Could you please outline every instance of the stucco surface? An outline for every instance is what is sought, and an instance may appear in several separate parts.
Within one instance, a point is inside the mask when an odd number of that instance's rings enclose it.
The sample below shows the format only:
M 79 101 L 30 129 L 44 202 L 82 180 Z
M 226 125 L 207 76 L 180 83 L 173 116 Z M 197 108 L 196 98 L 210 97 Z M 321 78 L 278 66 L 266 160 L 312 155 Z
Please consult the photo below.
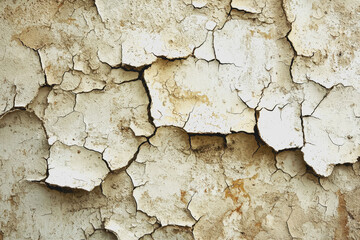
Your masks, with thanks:
M 360 1 L 290 0 L 167 0 L 56 0 L 3 0 L 0 6 L 0 240 L 27 239 L 145 240 L 282 239 L 360 239 L 360 68 Z

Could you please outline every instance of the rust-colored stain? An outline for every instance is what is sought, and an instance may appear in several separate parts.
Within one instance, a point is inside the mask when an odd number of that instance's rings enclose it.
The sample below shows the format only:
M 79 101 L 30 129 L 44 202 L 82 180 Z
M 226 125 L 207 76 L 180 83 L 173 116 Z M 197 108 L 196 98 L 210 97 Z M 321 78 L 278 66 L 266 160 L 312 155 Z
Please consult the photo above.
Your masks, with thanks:
M 259 174 L 257 172 L 255 175 L 250 178 L 251 179 L 253 179 L 254 180 L 258 178 Z
M 10 202 L 11 206 L 16 208 L 17 210 L 19 199 L 20 198 L 16 195 L 11 195 L 9 199 L 7 200 Z
M 182 100 L 180 101 L 189 100 L 193 100 L 204 103 L 209 103 L 209 99 L 207 95 L 201 94 L 201 92 L 199 91 L 193 91 L 176 88 L 172 93 L 172 94 L 170 97 L 176 98 L 173 100 Z M 174 104 L 176 103 L 175 101 Z
M 180 199 L 183 203 L 187 204 L 186 198 L 185 197 L 187 193 L 186 191 L 182 190 L 181 191 L 181 195 Z
M 51 71 L 52 70 L 52 66 L 50 63 L 49 65 L 45 67 L 44 71 Z
M 335 235 L 334 239 L 348 239 L 349 233 L 349 227 L 347 226 L 348 220 L 348 213 L 346 207 L 346 202 L 343 194 L 342 194 L 339 189 L 337 192 L 338 198 L 338 206 L 337 210 L 338 214 L 338 226 L 335 231 Z
M 169 87 L 165 85 L 163 86 L 168 89 L 169 93 L 169 99 L 171 103 L 175 106 L 185 101 L 192 101 L 199 102 L 207 104 L 211 104 L 210 103 L 208 96 L 204 94 L 199 91 L 194 91 L 183 89 L 184 88 L 178 86 L 176 82 L 174 82 L 174 86 Z
M 129 128 L 127 127 L 125 127 L 125 125 L 123 121 L 121 119 L 117 125 L 117 129 L 120 131 L 129 130 Z
M 59 9 L 64 5 L 64 1 L 61 1 L 59 5 L 56 7 Z
M 270 33 L 263 32 L 259 30 L 255 31 L 254 30 L 250 30 L 251 36 L 254 36 L 255 32 L 256 33 L 265 39 L 272 39 L 272 34 Z
M 68 18 L 67 21 L 68 24 L 71 24 L 73 22 L 77 20 L 73 18 Z
M 238 203 L 239 201 L 239 197 L 242 196 L 249 199 L 249 201 L 251 200 L 250 196 L 247 192 L 244 187 L 244 179 L 240 179 L 233 181 L 231 186 L 228 187 L 225 191 L 225 197 L 227 198 L 231 198 L 234 204 Z
M 242 209 L 243 204 L 241 203 L 235 210 L 237 213 L 242 214 L 241 207 Z
M 231 198 L 233 202 L 233 203 L 237 203 L 238 201 L 238 197 L 234 194 L 231 192 L 230 188 L 226 188 L 225 191 L 225 197 L 227 198 Z

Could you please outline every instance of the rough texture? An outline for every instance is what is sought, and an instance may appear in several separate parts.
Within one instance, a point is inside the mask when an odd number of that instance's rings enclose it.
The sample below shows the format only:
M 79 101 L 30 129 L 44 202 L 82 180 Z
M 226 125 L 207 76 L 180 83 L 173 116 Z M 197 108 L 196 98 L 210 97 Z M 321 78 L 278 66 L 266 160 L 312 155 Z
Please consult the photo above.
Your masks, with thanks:
M 47 160 L 48 164 L 48 177 L 45 182 L 47 183 L 64 187 L 77 188 L 91 191 L 94 187 L 98 186 L 105 177 L 109 171 L 104 161 L 102 161 L 100 153 L 90 151 L 84 148 L 76 146 L 68 147 L 57 141 L 50 149 L 50 156 Z
M 360 195 L 360 67 L 359 41 L 360 5 L 359 1 L 235 0 L 180 0 L 174 1 L 152 0 L 57 0 L 3 0 L 0 9 L 0 240 L 26 239 L 145 240 L 179 239 L 186 240 L 243 239 L 360 239 L 360 210 L 358 202 Z
M 118 85 L 108 85 L 103 91 L 77 94 L 75 110 L 83 113 L 83 120 L 85 124 L 87 137 L 86 138 L 85 147 L 103 153 L 104 160 L 108 162 L 110 169 L 114 170 L 126 166 L 137 150 L 140 144 L 146 140 L 143 136 L 148 136 L 153 133 L 154 128 L 148 121 L 147 109 L 149 101 L 146 97 L 146 93 L 140 80 Z
M 304 131 L 306 143 L 302 150 L 304 153 L 304 160 L 317 172 L 322 175 L 327 176 L 331 174 L 334 165 L 349 162 L 354 163 L 360 155 L 360 119 L 358 113 L 360 113 L 360 93 L 351 87 L 335 86 L 323 100 L 309 117 L 304 117 Z M 337 126 L 341 122 L 341 127 Z
M 195 61 L 194 57 L 189 59 L 170 62 L 161 60 L 153 64 L 150 68 L 145 71 L 145 80 L 152 98 L 151 113 L 154 119 L 155 126 L 166 126 L 170 125 L 184 128 L 187 132 L 202 133 L 228 133 L 240 131 L 253 132 L 255 123 L 254 114 L 254 110 L 247 107 L 239 97 L 234 86 L 234 81 L 239 71 L 236 67 L 229 65 L 224 66 L 215 61 L 209 63 L 203 60 Z

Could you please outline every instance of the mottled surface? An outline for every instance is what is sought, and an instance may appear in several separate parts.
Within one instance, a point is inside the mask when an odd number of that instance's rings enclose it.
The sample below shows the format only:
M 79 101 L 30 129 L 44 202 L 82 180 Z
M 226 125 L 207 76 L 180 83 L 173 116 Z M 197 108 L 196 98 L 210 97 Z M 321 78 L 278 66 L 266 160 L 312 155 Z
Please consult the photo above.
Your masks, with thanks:
M 143 240 L 288 239 L 360 239 L 360 88 L 360 67 L 359 41 L 360 5 L 358 1 L 234 0 L 185 0 L 173 1 L 151 0 L 78 0 L 3 0 L 0 6 L 0 240 L 27 239 Z

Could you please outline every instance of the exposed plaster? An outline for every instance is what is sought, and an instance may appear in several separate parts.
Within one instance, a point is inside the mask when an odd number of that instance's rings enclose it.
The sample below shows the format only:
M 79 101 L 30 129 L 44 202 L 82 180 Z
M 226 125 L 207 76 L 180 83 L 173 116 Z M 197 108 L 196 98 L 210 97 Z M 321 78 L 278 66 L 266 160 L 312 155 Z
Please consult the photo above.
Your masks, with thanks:
M 357 202 L 359 198 L 360 114 L 358 31 L 360 6 L 357 2 L 272 0 L 220 1 L 204 0 L 123 2 L 98 0 L 70 1 L 6 1 L 0 12 L 0 46 L 1 52 L 0 93 L 0 239 L 140 239 L 144 240 L 179 239 L 358 239 L 360 216 Z

